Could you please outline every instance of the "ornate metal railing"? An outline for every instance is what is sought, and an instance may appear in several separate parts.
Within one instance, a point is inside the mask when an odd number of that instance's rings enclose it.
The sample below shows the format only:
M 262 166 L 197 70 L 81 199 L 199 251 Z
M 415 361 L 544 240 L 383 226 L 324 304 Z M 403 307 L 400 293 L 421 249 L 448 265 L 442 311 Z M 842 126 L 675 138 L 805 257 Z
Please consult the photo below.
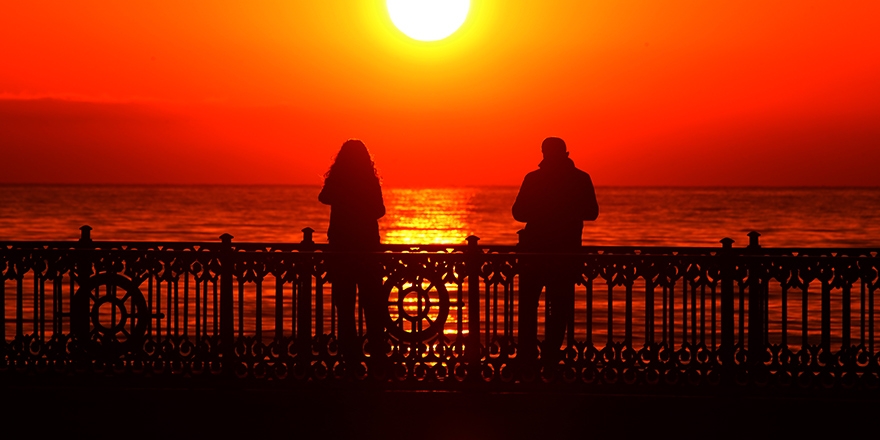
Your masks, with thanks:
M 661 386 L 774 384 L 794 388 L 876 389 L 880 383 L 880 355 L 875 344 L 875 302 L 878 286 L 878 249 L 762 249 L 754 232 L 747 248 L 734 248 L 730 238 L 716 248 L 654 247 L 585 247 L 573 254 L 540 255 L 516 252 L 516 246 L 483 246 L 472 236 L 466 245 L 389 245 L 369 256 L 382 275 L 386 343 L 354 361 L 344 359 L 336 338 L 338 323 L 325 267 L 340 256 L 313 242 L 308 227 L 301 243 L 234 243 L 228 234 L 217 243 L 92 242 L 87 225 L 77 242 L 0 242 L 0 369 L 9 372 L 83 374 L 88 372 L 124 376 L 232 378 L 293 384 L 331 380 L 375 380 L 390 386 L 437 388 L 465 386 L 527 387 L 546 386 L 582 387 L 603 384 Z M 570 320 L 561 357 L 550 364 L 540 359 L 525 359 L 518 338 L 519 280 L 523 267 L 535 262 L 576 268 L 575 312 Z M 361 307 L 356 324 L 362 343 L 366 325 Z M 538 310 L 543 330 L 543 301 Z

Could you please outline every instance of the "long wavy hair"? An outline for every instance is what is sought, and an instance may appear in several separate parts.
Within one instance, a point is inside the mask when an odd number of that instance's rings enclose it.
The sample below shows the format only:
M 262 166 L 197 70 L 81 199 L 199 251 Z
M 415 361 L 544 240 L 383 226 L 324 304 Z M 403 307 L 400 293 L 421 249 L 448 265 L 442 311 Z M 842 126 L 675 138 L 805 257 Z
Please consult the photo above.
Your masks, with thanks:
M 344 142 L 333 163 L 324 175 L 325 180 L 331 178 L 348 180 L 353 179 L 357 180 L 370 178 L 379 181 L 379 177 L 370 153 L 365 145 L 362 141 L 355 139 L 351 139 Z

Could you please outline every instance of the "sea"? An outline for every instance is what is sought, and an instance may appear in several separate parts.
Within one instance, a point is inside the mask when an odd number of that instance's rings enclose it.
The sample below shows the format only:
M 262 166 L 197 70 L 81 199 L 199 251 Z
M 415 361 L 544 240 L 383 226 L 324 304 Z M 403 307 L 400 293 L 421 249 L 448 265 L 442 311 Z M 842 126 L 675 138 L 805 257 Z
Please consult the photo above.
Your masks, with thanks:
M 313 228 L 316 242 L 325 242 L 330 209 L 317 201 L 320 186 L 100 185 L 0 185 L 0 241 L 77 240 L 83 225 L 92 226 L 92 239 L 104 241 L 218 241 L 221 234 L 230 233 L 236 242 L 301 242 L 304 228 Z M 880 188 L 688 187 L 601 187 L 596 188 L 600 211 L 597 221 L 585 223 L 583 241 L 584 245 L 621 246 L 718 246 L 725 236 L 735 240 L 734 246 L 746 246 L 750 230 L 760 232 L 761 245 L 773 247 L 880 247 Z M 383 188 L 386 214 L 380 221 L 380 235 L 384 244 L 461 244 L 469 235 L 479 236 L 481 244 L 516 244 L 518 231 L 525 225 L 514 220 L 510 211 L 519 188 L 508 186 L 427 188 Z

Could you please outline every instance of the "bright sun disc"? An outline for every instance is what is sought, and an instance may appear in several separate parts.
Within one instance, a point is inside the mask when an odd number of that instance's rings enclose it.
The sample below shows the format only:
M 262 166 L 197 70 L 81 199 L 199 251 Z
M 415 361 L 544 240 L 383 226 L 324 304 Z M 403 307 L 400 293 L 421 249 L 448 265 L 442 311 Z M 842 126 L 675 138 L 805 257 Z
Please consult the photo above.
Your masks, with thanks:
M 471 0 L 386 0 L 387 7 L 391 20 L 398 29 L 411 38 L 422 41 L 435 41 L 443 39 L 449 36 L 461 27 L 467 17 Z

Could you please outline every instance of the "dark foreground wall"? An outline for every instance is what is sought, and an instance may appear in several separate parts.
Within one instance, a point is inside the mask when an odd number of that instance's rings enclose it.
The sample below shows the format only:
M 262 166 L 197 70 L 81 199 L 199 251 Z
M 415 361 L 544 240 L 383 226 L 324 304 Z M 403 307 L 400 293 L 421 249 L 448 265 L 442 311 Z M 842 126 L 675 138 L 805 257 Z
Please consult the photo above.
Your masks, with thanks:
M 202 438 L 240 436 L 250 438 L 345 438 L 492 439 L 567 438 L 788 438 L 795 436 L 841 435 L 876 432 L 874 421 L 880 407 L 878 401 L 827 396 L 813 397 L 744 396 L 737 393 L 686 396 L 627 394 L 448 392 L 385 391 L 370 387 L 326 388 L 283 390 L 244 388 L 191 388 L 119 387 L 109 381 L 41 384 L 33 381 L 16 384 L 5 383 L 2 388 L 4 429 L 25 434 L 58 434 L 66 437 L 115 438 Z

